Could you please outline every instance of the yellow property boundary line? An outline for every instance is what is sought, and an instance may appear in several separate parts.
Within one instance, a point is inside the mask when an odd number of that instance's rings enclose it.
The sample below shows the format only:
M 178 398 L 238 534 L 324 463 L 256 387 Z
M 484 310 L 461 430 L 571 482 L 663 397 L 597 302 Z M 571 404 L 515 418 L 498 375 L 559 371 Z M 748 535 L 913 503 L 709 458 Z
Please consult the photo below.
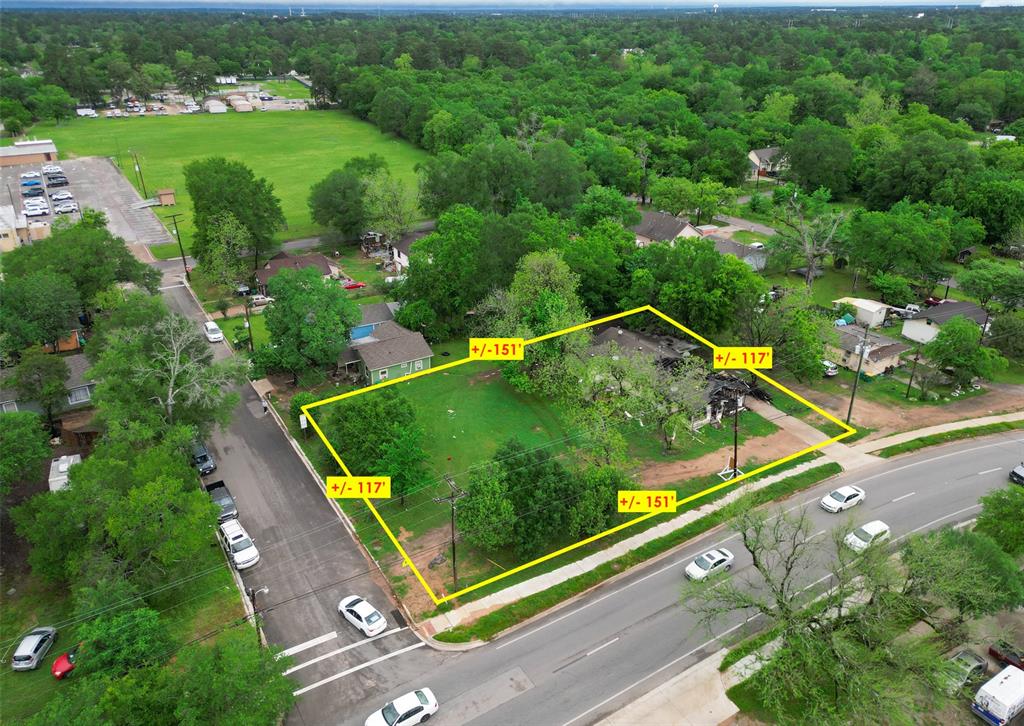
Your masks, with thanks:
M 365 503 L 426 592 L 437 606 L 441 604 L 620 531 L 657 515 L 657 512 L 644 514 L 598 534 L 557 550 L 443 597 L 436 595 L 370 499 L 364 498 Z M 782 464 L 846 438 L 856 433 L 856 429 L 848 425 L 755 368 L 747 367 L 745 369 L 843 429 L 842 433 L 736 477 L 677 501 L 677 507 L 691 502 L 769 470 Z M 477 360 L 467 357 L 405 376 L 385 381 L 357 390 L 334 396 L 303 406 L 301 410 L 346 476 L 353 476 L 312 415 L 312 409 L 399 383 L 405 383 L 413 379 L 457 367 Z M 677 322 L 652 306 L 646 305 L 524 341 L 526 346 L 643 312 L 652 313 L 691 337 L 715 351 L 718 346 Z

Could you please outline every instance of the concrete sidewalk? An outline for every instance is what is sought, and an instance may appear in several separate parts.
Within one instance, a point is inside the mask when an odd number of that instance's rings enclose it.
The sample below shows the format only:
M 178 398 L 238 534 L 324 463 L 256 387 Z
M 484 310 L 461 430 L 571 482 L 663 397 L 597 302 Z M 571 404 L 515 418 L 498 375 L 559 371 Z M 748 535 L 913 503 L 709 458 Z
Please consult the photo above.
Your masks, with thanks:
M 431 618 L 421 623 L 425 635 L 430 636 L 465 622 L 471 621 L 495 609 L 540 592 L 591 570 L 649 542 L 669 534 L 725 506 L 744 494 L 762 489 L 768 485 L 824 464 L 819 458 L 775 474 L 756 479 L 751 482 L 744 481 L 721 498 L 672 518 L 605 549 L 547 573 L 514 585 L 487 596 Z
M 752 410 L 796 437 L 809 446 L 831 438 L 809 424 L 795 417 L 780 411 L 770 404 L 748 397 L 746 405 Z M 875 464 L 880 463 L 880 459 L 858 449 L 839 442 L 830 445 L 820 450 L 826 458 L 839 464 L 847 471 L 851 471 Z
M 1024 420 L 1024 412 L 1014 412 L 1006 414 L 989 416 L 952 422 L 901 433 L 857 444 L 849 448 L 856 453 L 867 454 L 891 446 L 915 440 L 925 436 L 952 431 L 975 428 L 995 423 L 1019 421 Z
M 598 726 L 633 726 L 638 723 L 650 726 L 712 726 L 730 721 L 740 710 L 725 696 L 726 686 L 718 669 L 728 649 L 721 649 L 598 723 Z

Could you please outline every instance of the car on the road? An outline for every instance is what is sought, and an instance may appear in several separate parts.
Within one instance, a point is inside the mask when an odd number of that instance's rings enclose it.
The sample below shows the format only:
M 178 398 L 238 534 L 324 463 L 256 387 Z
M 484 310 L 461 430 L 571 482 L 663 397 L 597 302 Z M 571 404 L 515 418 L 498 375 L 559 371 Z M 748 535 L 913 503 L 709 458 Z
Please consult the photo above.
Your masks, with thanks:
M 350 279 L 342 280 L 343 289 L 350 290 L 364 288 L 368 285 L 364 282 L 361 282 Z
M 831 361 L 827 360 L 822 360 L 821 363 L 823 367 L 823 373 L 824 377 L 833 377 L 837 375 L 839 371 L 837 364 Z
M 699 556 L 685 568 L 684 575 L 691 580 L 703 580 L 712 575 L 731 569 L 735 556 L 728 550 L 723 548 L 709 551 Z
M 219 342 L 224 340 L 223 333 L 217 324 L 212 321 L 208 321 L 203 324 L 203 329 L 205 336 L 209 342 Z
M 338 603 L 338 611 L 344 618 L 368 637 L 374 636 L 384 631 L 387 626 L 387 621 L 380 612 L 365 600 L 357 596 L 347 596 Z
M 73 200 L 74 198 L 73 194 L 68 191 L 60 191 L 49 194 L 50 198 L 55 201 L 64 201 Z
M 63 202 L 54 206 L 54 214 L 61 214 L 74 213 L 79 211 L 79 208 L 77 204 L 72 202 Z
M 43 187 L 30 187 L 21 190 L 21 196 L 24 198 L 29 198 L 40 197 L 45 194 Z
M 13 654 L 11 665 L 13 670 L 33 670 L 39 667 L 42 660 L 55 642 L 57 634 L 57 629 L 50 626 L 42 626 L 34 629 L 24 637 Z
M 862 552 L 870 546 L 884 541 L 889 538 L 891 531 L 888 525 L 880 520 L 874 520 L 863 525 L 847 535 L 844 540 L 845 544 L 856 552 Z
M 1010 470 L 1008 480 L 1019 485 L 1024 485 L 1024 462 Z
M 988 651 L 989 655 L 997 661 L 1006 665 L 1010 665 L 1020 669 L 1024 670 L 1024 650 L 1003 639 L 999 639 L 989 647 Z
M 947 665 L 946 679 L 948 683 L 947 693 L 954 694 L 986 674 L 987 670 L 987 660 L 972 651 L 964 649 L 958 651 L 947 659 Z
M 857 505 L 864 501 L 866 495 L 864 490 L 855 486 L 849 485 L 837 488 L 821 499 L 819 503 L 821 508 L 832 513 L 838 513 Z
M 27 187 L 36 187 L 41 186 L 42 182 L 37 179 L 31 179 L 20 182 L 20 186 L 24 188 Z
M 50 211 L 48 207 L 30 206 L 23 208 L 23 215 L 27 217 L 35 217 L 48 215 Z
M 370 715 L 365 721 L 364 726 L 406 726 L 410 724 L 419 724 L 428 721 L 430 717 L 438 711 L 439 705 L 432 691 L 428 688 L 422 688 L 403 695 L 386 704 L 383 708 Z
M 41 176 L 39 172 L 33 171 L 30 171 L 19 174 L 21 179 L 37 179 Z
M 231 562 L 238 571 L 254 566 L 259 562 L 260 556 L 255 544 L 237 519 L 230 519 L 220 524 L 219 532 L 222 544 Z
M 274 302 L 274 298 L 260 294 L 256 294 L 251 297 L 249 302 L 252 307 L 262 307 Z
M 202 476 L 208 475 L 217 469 L 216 461 L 206 446 L 202 441 L 197 440 L 192 443 L 192 462 Z
M 73 671 L 76 666 L 78 651 L 82 643 L 80 643 L 68 651 L 56 658 L 51 668 L 51 673 L 57 680 L 61 680 Z

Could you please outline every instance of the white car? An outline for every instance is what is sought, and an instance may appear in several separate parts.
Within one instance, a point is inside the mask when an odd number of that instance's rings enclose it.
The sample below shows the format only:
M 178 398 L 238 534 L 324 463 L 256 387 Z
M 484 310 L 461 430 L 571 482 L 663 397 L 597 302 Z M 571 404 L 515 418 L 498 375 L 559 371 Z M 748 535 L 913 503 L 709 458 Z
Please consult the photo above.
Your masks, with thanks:
M 78 212 L 79 208 L 77 204 L 73 202 L 65 202 L 55 205 L 54 210 L 54 214 L 62 214 Z
M 837 375 L 839 371 L 838 366 L 834 362 L 827 360 L 823 360 L 821 361 L 823 368 L 823 375 L 826 377 L 833 377 Z
M 44 206 L 38 207 L 29 206 L 24 208 L 22 213 L 26 217 L 35 217 L 48 215 L 50 211 L 49 208 Z
M 829 512 L 836 513 L 841 512 L 854 506 L 864 501 L 866 495 L 864 490 L 855 486 L 844 486 L 834 490 L 820 500 L 820 504 L 821 508 Z
M 861 552 L 865 550 L 870 546 L 884 541 L 888 539 L 890 535 L 890 529 L 888 525 L 880 520 L 875 520 L 865 524 L 859 528 L 848 534 L 844 540 L 845 544 L 856 552 Z
M 256 294 L 251 297 L 250 301 L 250 305 L 254 307 L 262 307 L 274 302 L 274 298 L 264 295 L 260 294 Z
M 42 172 L 45 174 L 59 173 L 63 173 L 62 167 L 57 165 L 44 165 L 42 168 Z
M 256 546 L 237 519 L 231 519 L 221 524 L 219 528 L 220 537 L 224 548 L 236 570 L 246 569 L 255 565 L 259 562 L 260 556 Z
M 68 191 L 58 191 L 50 194 L 50 198 L 55 201 L 64 201 L 73 200 L 74 198 L 72 193 Z
M 20 174 L 20 178 L 25 179 L 31 179 L 38 178 L 41 176 L 40 172 L 32 171 L 28 171 L 30 172 L 25 172 Z
M 206 321 L 203 326 L 203 330 L 206 337 L 209 342 L 219 342 L 224 340 L 223 332 L 215 322 L 211 321 Z
M 27 208 L 32 207 L 47 207 L 48 204 L 45 198 L 39 197 L 32 198 L 23 199 L 23 206 Z
M 374 636 L 384 631 L 387 626 L 387 621 L 373 606 L 358 596 L 349 596 L 342 599 L 338 605 L 338 613 L 360 630 L 368 637 Z
M 685 570 L 685 576 L 691 580 L 702 580 L 714 574 L 731 569 L 735 557 L 728 549 L 718 549 L 704 553 L 687 566 Z
M 439 705 L 432 691 L 428 688 L 422 688 L 403 695 L 385 705 L 382 709 L 371 714 L 365 721 L 365 726 L 404 726 L 426 722 L 432 715 L 438 711 Z

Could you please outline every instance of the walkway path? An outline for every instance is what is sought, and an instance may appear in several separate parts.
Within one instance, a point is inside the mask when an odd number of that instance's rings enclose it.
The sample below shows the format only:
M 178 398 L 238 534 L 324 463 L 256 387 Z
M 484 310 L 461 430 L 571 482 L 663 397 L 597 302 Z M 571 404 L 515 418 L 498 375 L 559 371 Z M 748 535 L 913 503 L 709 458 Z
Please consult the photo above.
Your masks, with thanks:
M 747 405 L 752 410 L 793 435 L 809 446 L 819 443 L 830 438 L 814 427 L 798 418 L 782 412 L 770 404 L 748 397 Z M 840 464 L 846 471 L 851 471 L 879 463 L 880 459 L 869 455 L 867 451 L 862 451 L 842 443 L 834 443 L 820 450 L 826 458 Z
M 947 423 L 897 434 L 854 445 L 849 447 L 852 451 L 864 454 L 891 446 L 908 442 L 929 435 L 958 430 L 975 428 L 1001 422 L 1024 421 L 1024 411 L 1020 411 L 1006 414 L 989 416 Z
M 752 483 L 744 482 L 719 499 L 665 521 L 601 551 L 547 573 L 522 582 L 434 617 L 421 624 L 425 635 L 430 636 L 465 622 L 469 622 L 497 608 L 514 602 L 547 589 L 591 570 L 647 543 L 669 534 L 725 506 L 744 494 L 761 489 L 771 484 L 821 465 L 821 460 L 811 460 L 776 474 L 758 478 Z M 876 461 L 875 457 L 864 457 Z

